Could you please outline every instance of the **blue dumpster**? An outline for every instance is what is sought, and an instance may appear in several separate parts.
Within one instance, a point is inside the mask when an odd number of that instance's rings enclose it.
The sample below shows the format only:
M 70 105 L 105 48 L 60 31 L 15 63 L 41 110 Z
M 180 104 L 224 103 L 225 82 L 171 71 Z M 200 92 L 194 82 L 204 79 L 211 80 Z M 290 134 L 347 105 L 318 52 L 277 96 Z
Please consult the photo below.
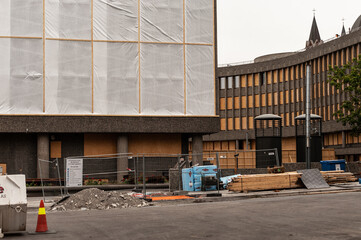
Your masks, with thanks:
M 217 174 L 217 166 L 213 165 L 208 165 L 206 166 L 197 166 L 190 168 L 182 169 L 182 180 L 183 190 L 188 191 L 201 191 L 202 185 L 202 177 L 212 177 L 216 178 Z M 216 190 L 217 190 L 217 186 L 215 185 L 211 185 L 213 186 L 207 186 L 205 190 L 207 191 Z
M 320 161 L 322 167 L 322 171 L 330 171 L 341 170 L 345 170 L 345 165 L 346 161 L 344 159 L 340 159 L 338 160 L 332 160 Z
M 183 190 L 186 191 L 194 191 L 194 182 L 193 169 L 191 168 L 185 168 L 187 169 L 182 169 L 182 180 Z

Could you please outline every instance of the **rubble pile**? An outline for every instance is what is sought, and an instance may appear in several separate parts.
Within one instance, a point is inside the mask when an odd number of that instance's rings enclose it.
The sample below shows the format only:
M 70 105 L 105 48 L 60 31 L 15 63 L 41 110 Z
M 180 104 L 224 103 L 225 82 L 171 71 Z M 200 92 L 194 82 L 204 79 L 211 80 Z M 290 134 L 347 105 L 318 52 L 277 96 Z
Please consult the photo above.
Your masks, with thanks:
M 55 204 L 50 209 L 54 211 L 79 210 L 86 210 L 95 209 L 102 210 L 114 208 L 122 208 L 141 207 L 148 206 L 148 203 L 142 199 L 137 198 L 130 195 L 129 194 L 116 191 L 111 191 L 107 192 L 96 188 L 89 188 L 72 195 L 66 199 Z

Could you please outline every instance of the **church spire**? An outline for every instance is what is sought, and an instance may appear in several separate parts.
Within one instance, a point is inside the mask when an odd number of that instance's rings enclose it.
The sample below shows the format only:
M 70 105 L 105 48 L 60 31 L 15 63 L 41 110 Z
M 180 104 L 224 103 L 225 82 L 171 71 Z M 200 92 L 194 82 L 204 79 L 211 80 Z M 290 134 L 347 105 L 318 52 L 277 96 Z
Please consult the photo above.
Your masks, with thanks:
M 344 19 L 342 19 L 343 23 L 343 25 L 341 35 L 342 36 L 346 35 L 346 33 L 344 25 Z
M 306 48 L 312 47 L 321 43 L 322 43 L 322 41 L 319 32 L 315 16 L 315 10 L 312 11 L 314 11 L 314 15 L 311 29 L 309 39 L 306 43 Z

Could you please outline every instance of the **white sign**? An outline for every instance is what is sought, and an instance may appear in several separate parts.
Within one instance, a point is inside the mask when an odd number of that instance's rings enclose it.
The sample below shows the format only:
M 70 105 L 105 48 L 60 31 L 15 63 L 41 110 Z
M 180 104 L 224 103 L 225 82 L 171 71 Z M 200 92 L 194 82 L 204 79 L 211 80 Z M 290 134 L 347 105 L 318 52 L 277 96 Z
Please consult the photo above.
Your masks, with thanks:
M 83 184 L 83 159 L 67 159 L 66 162 L 66 187 L 73 187 L 82 186 Z

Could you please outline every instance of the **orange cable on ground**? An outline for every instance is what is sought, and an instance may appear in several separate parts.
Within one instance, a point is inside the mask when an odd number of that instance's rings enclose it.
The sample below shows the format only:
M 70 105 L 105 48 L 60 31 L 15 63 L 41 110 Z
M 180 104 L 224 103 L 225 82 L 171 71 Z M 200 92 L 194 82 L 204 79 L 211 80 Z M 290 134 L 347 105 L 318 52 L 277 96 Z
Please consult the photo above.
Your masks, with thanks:
M 158 201 L 173 200 L 191 199 L 195 198 L 194 197 L 184 196 L 186 195 L 182 195 L 178 196 L 171 196 L 155 197 L 151 197 L 152 201 Z

